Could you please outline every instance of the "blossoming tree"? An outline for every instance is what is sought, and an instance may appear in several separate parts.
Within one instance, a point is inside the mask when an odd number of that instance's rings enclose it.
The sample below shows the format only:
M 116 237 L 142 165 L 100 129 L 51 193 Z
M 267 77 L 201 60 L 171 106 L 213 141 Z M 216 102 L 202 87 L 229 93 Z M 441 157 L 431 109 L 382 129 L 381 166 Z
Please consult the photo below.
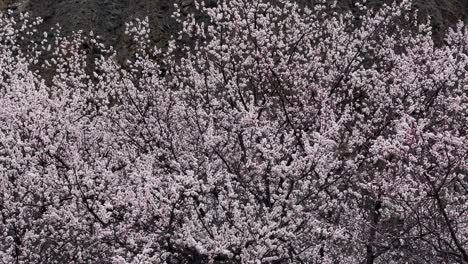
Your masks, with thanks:
M 147 40 L 148 27 L 144 20 L 131 22 L 126 33 L 138 44 L 138 51 L 124 67 L 115 62 L 113 50 L 101 46 L 94 36 L 48 37 L 25 48 L 22 44 L 34 31 L 35 22 L 26 17 L 16 18 L 4 13 L 0 21 L 0 257 L 3 263 L 424 263 L 468 263 L 468 78 L 468 31 L 461 23 L 447 33 L 444 47 L 434 46 L 428 24 L 419 24 L 409 2 L 405 1 L 377 10 L 367 10 L 364 2 L 359 7 L 362 15 L 336 13 L 332 4 L 321 3 L 310 10 L 285 0 L 266 1 L 227 0 L 208 7 L 201 2 L 195 4 L 204 17 L 174 15 L 181 23 L 181 32 L 163 49 L 152 48 Z M 44 81 L 34 69 L 53 72 L 51 78 Z M 89 57 L 94 49 L 102 54 L 93 62 Z M 52 59 L 44 60 L 40 55 L 50 51 Z

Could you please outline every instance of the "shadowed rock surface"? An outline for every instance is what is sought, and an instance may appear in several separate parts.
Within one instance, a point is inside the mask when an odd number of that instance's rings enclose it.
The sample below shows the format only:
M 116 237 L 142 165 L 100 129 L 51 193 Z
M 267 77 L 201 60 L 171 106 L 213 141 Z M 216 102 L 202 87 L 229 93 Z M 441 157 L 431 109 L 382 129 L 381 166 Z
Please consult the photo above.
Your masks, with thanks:
M 193 4 L 193 0 L 0 0 L 0 8 L 4 9 L 8 7 L 17 10 L 30 12 L 33 16 L 41 16 L 44 20 L 43 29 L 60 24 L 65 34 L 82 29 L 86 31 L 94 31 L 97 35 L 101 36 L 106 44 L 118 47 L 123 45 L 122 36 L 125 22 L 133 18 L 143 18 L 148 16 L 152 30 L 151 38 L 158 45 L 162 45 L 177 28 L 174 21 L 170 17 L 175 2 L 187 10 Z M 432 16 L 434 29 L 436 33 L 442 32 L 459 20 L 467 21 L 468 5 L 468 0 L 415 0 L 415 6 L 421 13 Z M 338 5 L 345 10 L 353 9 L 356 0 L 340 0 Z M 388 0 L 369 0 L 368 4 L 373 7 L 377 7 L 384 2 L 392 2 Z M 305 4 L 313 4 L 315 0 L 295 0 Z
M 95 35 L 99 36 L 102 42 L 108 46 L 113 46 L 117 52 L 117 60 L 121 65 L 125 66 L 127 59 L 131 58 L 135 50 L 134 44 L 124 36 L 125 23 L 136 18 L 142 19 L 148 17 L 151 32 L 149 36 L 152 42 L 159 47 L 163 47 L 171 36 L 178 31 L 178 24 L 170 17 L 174 11 L 174 4 L 178 4 L 184 13 L 194 12 L 194 0 L 0 0 L 0 10 L 10 9 L 16 12 L 28 12 L 34 17 L 42 17 L 43 23 L 38 30 L 47 31 L 59 24 L 63 35 L 68 35 L 74 31 L 82 30 L 86 32 L 93 31 Z M 413 0 L 415 7 L 422 16 L 430 15 L 434 32 L 435 43 L 441 43 L 446 29 L 460 20 L 468 22 L 468 0 Z M 337 0 L 339 9 L 346 11 L 355 11 L 355 4 L 359 0 Z M 394 0 L 367 0 L 368 7 L 377 8 L 384 3 L 392 3 Z M 50 80 L 54 74 L 41 68 L 40 73 L 44 79 Z M 319 0 L 291 0 L 303 5 L 313 5 Z M 215 5 L 221 0 L 204 0 L 210 5 Z M 90 66 L 88 70 L 93 71 L 93 61 L 90 57 Z M 46 59 L 50 56 L 45 53 L 42 59 Z
M 171 28 L 170 14 L 174 11 L 172 7 L 174 1 L 160 0 L 29 0 L 24 7 L 24 11 L 30 12 L 34 16 L 39 16 L 44 19 L 43 28 L 46 29 L 59 23 L 62 28 L 62 31 L 66 34 L 76 30 L 92 31 L 97 35 L 101 36 L 105 44 L 118 47 L 123 45 L 122 38 L 125 22 L 135 18 L 143 18 L 148 17 L 151 27 L 151 37 L 154 42 L 158 44 L 165 41 L 170 35 L 169 29 Z

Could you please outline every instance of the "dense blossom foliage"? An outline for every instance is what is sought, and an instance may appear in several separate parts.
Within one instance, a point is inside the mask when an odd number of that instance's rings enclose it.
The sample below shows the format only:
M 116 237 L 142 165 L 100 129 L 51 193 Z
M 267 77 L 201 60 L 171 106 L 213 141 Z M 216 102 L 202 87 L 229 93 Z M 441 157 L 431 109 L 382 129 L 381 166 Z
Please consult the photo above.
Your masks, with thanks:
M 93 35 L 77 34 L 70 37 L 45 35 L 42 41 L 25 44 L 39 21 L 4 13 L 0 19 L 0 259 L 4 263 L 468 263 L 468 32 L 461 23 L 447 33 L 444 47 L 434 46 L 429 25 L 418 23 L 410 2 L 403 2 L 374 11 L 360 5 L 360 15 L 338 14 L 330 4 L 318 4 L 312 9 L 300 7 L 287 0 L 268 1 L 226 0 L 208 8 L 200 1 L 196 7 L 204 16 L 174 14 L 182 26 L 181 33 L 162 50 L 149 46 L 147 22 L 138 20 L 129 23 L 127 33 L 135 42 L 137 53 L 123 66 L 116 62 L 114 52 L 100 45 Z M 45 80 L 40 77 L 40 71 L 52 74 Z M 44 52 L 52 53 L 52 59 L 44 60 Z

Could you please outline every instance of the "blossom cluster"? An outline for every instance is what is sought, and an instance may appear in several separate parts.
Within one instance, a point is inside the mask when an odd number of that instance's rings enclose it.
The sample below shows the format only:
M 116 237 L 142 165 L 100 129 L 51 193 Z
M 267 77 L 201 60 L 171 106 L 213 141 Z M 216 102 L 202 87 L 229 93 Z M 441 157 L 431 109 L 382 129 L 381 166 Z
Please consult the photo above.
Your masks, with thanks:
M 324 2 L 309 9 L 287 0 L 227 0 L 206 7 L 203 1 L 196 1 L 196 9 L 204 16 L 176 14 L 182 29 L 165 48 L 153 48 L 147 40 L 149 29 L 145 20 L 129 22 L 127 32 L 140 46 L 126 65 L 118 64 L 114 51 L 103 46 L 95 36 L 77 33 L 72 36 L 44 35 L 41 41 L 24 45 L 39 21 L 7 14 L 0 15 L 0 262 L 5 263 L 462 263 L 468 262 L 468 31 L 462 22 L 447 32 L 444 47 L 433 44 L 429 23 L 419 23 L 410 1 L 401 1 L 378 10 L 368 10 L 364 1 L 358 6 L 360 15 L 336 12 L 333 5 Z

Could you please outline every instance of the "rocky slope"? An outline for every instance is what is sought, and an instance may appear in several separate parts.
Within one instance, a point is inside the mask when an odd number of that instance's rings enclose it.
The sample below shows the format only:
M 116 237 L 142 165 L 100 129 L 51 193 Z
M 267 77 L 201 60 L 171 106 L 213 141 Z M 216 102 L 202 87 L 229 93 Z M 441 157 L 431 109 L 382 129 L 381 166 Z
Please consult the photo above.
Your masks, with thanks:
M 54 26 L 60 24 L 63 33 L 68 34 L 76 30 L 92 31 L 97 35 L 101 36 L 105 44 L 120 47 L 124 46 L 122 35 L 124 28 L 124 23 L 133 18 L 141 18 L 148 17 L 152 28 L 151 37 L 157 44 L 164 41 L 169 37 L 170 17 L 173 1 L 159 0 L 25 0 L 27 1 L 10 0 L 7 6 L 12 9 L 25 12 L 29 12 L 33 16 L 37 16 L 42 17 L 44 21 L 42 27 L 44 30 Z
M 81 29 L 87 31 L 92 30 L 103 38 L 106 43 L 115 46 L 123 46 L 122 37 L 124 23 L 132 18 L 149 17 L 152 32 L 151 36 L 155 43 L 163 43 L 176 28 L 170 17 L 174 3 L 177 3 L 184 8 L 190 8 L 194 0 L 0 0 L 0 9 L 9 8 L 29 12 L 34 16 L 44 17 L 44 29 L 60 23 L 65 33 Z M 415 0 L 415 6 L 424 14 L 432 15 L 435 32 L 441 32 L 460 19 L 468 21 L 468 0 Z M 339 5 L 344 9 L 351 9 L 356 0 L 339 0 Z M 378 6 L 387 0 L 368 0 L 369 5 Z M 313 4 L 314 0 L 295 0 L 307 4 Z

